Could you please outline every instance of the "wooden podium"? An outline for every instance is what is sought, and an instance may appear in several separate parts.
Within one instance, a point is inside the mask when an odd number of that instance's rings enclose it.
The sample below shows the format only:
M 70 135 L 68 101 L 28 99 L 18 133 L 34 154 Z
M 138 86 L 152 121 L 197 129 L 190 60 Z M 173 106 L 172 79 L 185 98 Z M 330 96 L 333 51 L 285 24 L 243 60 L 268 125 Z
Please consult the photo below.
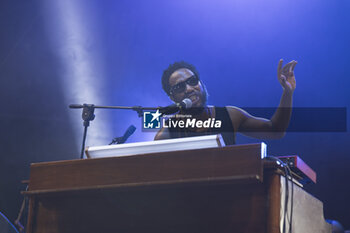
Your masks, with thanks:
M 202 149 L 120 157 L 63 161 L 31 164 L 29 189 L 25 194 L 29 196 L 29 209 L 27 233 L 88 232 L 150 232 L 175 233 L 238 232 L 280 233 L 281 217 L 281 176 L 274 166 L 267 165 L 261 158 L 261 144 L 251 144 L 208 149 Z M 322 203 L 298 187 L 294 191 L 293 233 L 301 233 L 316 232 L 331 232 L 329 224 L 324 221 Z M 312 204 L 312 215 L 302 206 L 307 203 Z M 317 228 L 310 228 L 314 223 Z

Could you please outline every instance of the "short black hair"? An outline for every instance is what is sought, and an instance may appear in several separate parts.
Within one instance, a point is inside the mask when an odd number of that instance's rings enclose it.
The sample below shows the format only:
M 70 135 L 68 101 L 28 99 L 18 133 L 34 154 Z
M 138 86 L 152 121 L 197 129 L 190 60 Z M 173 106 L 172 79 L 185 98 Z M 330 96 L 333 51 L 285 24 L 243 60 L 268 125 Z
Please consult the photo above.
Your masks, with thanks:
M 175 62 L 172 64 L 170 64 L 166 70 L 164 70 L 162 77 L 162 86 L 163 90 L 167 93 L 168 96 L 170 96 L 170 88 L 169 79 L 170 77 L 176 70 L 184 68 L 191 70 L 195 75 L 198 79 L 200 79 L 199 74 L 196 68 L 191 64 L 184 61 L 179 61 L 181 62 Z

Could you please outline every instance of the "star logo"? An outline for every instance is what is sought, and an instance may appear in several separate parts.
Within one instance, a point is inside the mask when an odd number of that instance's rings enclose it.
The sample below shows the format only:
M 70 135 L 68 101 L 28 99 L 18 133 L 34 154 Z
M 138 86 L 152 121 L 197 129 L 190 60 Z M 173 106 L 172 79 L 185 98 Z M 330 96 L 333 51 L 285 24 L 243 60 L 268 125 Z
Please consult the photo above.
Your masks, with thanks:
M 143 119 L 143 129 L 160 129 L 161 127 L 161 115 L 163 115 L 159 112 L 159 108 L 157 111 L 154 111 L 144 112 Z
M 155 120 L 159 121 L 159 117 L 163 114 L 159 113 L 159 109 L 156 109 L 158 110 L 154 113 L 151 113 L 151 114 L 153 117 L 151 121 L 152 122 Z

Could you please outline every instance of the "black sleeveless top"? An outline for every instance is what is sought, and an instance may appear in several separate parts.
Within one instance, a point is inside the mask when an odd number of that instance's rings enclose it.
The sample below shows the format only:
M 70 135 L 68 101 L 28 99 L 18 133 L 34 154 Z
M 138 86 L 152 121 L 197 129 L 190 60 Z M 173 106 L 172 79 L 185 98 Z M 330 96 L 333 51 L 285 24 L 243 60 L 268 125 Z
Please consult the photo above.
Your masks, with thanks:
M 233 127 L 231 119 L 227 110 L 226 107 L 215 107 L 215 112 L 216 114 L 215 119 L 217 120 L 221 120 L 221 124 L 222 123 L 220 128 L 208 128 L 208 130 L 201 132 L 193 132 L 185 128 L 167 128 L 169 129 L 170 137 L 173 138 L 179 138 L 195 136 L 211 135 L 216 134 L 221 134 L 226 145 L 234 145 L 235 143 L 235 134 L 234 127 Z

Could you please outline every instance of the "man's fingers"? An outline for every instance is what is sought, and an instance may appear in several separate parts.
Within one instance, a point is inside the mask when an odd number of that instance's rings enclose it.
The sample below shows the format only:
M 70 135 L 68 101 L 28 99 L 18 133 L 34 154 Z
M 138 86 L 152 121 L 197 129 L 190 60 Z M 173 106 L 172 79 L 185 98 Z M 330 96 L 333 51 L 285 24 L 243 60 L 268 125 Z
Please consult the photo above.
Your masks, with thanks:
M 280 59 L 278 65 L 277 73 L 278 77 L 280 77 L 282 70 L 283 59 Z
M 284 67 L 283 65 L 283 61 L 281 58 L 278 65 L 278 78 L 284 88 L 287 82 L 293 82 L 294 72 L 295 67 L 297 63 L 297 61 L 293 60 L 285 65 Z M 295 80 L 294 81 L 295 83 Z
M 282 73 L 289 73 L 290 67 L 291 67 L 293 63 L 291 62 L 287 63 L 282 69 Z
M 293 70 L 294 62 L 296 61 L 292 60 L 290 63 L 292 64 L 289 66 L 289 72 L 290 74 Z
M 281 83 L 283 83 L 284 84 L 287 80 L 286 76 L 282 74 L 281 73 L 280 79 Z
M 286 76 L 282 74 L 281 76 L 281 80 L 285 82 L 287 78 L 286 77 Z
M 282 69 L 281 74 L 287 75 L 289 76 L 291 75 L 292 77 L 295 66 L 298 63 L 294 60 L 290 62 L 285 65 Z
M 294 72 L 295 67 L 297 63 L 297 61 L 293 61 L 293 63 L 291 67 L 291 72 Z

